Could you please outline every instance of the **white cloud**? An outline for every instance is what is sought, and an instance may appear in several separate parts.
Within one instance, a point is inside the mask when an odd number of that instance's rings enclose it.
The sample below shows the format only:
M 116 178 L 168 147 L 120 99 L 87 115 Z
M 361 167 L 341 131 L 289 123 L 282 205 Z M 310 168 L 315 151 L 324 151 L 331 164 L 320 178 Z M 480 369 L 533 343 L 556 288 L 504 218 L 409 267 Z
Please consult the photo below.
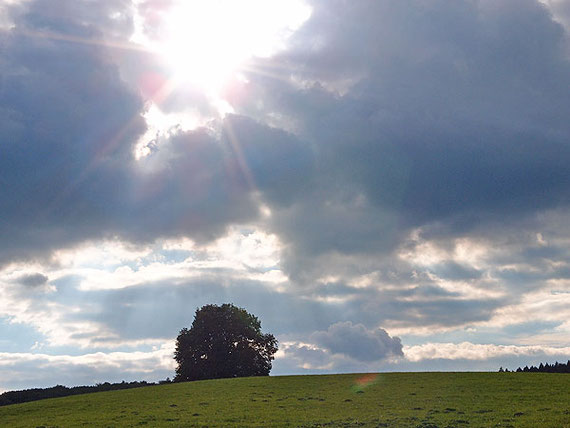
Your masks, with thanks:
M 456 343 L 428 343 L 420 345 L 410 346 L 404 346 L 403 350 L 405 356 L 409 361 L 416 362 L 424 360 L 442 359 L 451 360 L 461 359 L 472 360 L 484 360 L 495 358 L 517 356 L 537 356 L 535 355 L 557 356 L 570 355 L 570 347 L 566 347 L 528 346 L 505 345 L 483 344 L 475 344 L 468 342 Z
M 135 347 L 156 343 L 156 339 L 125 339 L 107 326 L 105 320 L 97 318 L 105 308 L 105 292 L 145 286 L 151 283 L 163 283 L 173 287 L 201 278 L 223 276 L 223 284 L 230 285 L 234 281 L 258 281 L 280 290 L 287 279 L 279 268 L 280 243 L 275 235 L 268 234 L 252 227 L 236 227 L 229 230 L 227 235 L 207 245 L 197 245 L 187 240 L 171 240 L 163 244 L 159 242 L 152 246 L 137 247 L 116 240 L 96 242 L 58 251 L 52 263 L 15 263 L 0 269 L 0 284 L 5 292 L 0 302 L 0 317 L 5 317 L 10 323 L 30 326 L 46 337 L 41 345 L 58 346 L 75 346 L 85 349 L 91 347 L 115 348 L 120 347 Z M 41 287 L 26 287 L 21 284 L 23 278 L 45 280 Z
M 63 354 L 53 355 L 42 353 L 0 353 L 0 389 L 17 389 L 32 382 L 34 387 L 45 387 L 63 383 L 68 386 L 79 385 L 91 385 L 101 382 L 112 382 L 140 380 L 157 381 L 173 375 L 175 366 L 173 357 L 174 349 L 174 342 L 164 343 L 150 351 L 120 352 L 105 353 L 101 352 L 77 355 L 67 355 Z
M 539 290 L 525 294 L 515 303 L 498 308 L 494 315 L 488 321 L 480 323 L 481 327 L 496 328 L 532 322 L 551 322 L 555 324 L 560 324 L 557 331 L 551 331 L 551 333 L 567 333 L 565 344 L 570 345 L 570 325 L 568 321 L 570 318 L 570 289 L 566 283 L 566 290 L 562 293 L 555 291 L 560 291 L 560 282 L 554 287 L 549 286 L 547 281 L 545 286 Z M 532 332 L 527 332 L 527 340 L 538 340 L 534 336 Z

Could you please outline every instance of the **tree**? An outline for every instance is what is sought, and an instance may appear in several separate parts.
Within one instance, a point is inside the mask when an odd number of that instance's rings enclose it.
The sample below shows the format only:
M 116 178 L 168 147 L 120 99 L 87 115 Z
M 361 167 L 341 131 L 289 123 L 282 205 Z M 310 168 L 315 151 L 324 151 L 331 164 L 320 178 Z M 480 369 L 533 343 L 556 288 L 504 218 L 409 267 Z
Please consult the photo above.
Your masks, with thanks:
M 174 381 L 189 381 L 193 380 L 252 376 L 268 376 L 272 366 L 272 361 L 277 350 L 277 341 L 272 334 L 261 334 L 261 324 L 257 317 L 249 313 L 245 309 L 236 307 L 232 304 L 224 304 L 220 306 L 214 305 L 206 305 L 196 311 L 194 320 L 190 329 L 183 328 L 177 338 L 174 358 L 178 364 Z

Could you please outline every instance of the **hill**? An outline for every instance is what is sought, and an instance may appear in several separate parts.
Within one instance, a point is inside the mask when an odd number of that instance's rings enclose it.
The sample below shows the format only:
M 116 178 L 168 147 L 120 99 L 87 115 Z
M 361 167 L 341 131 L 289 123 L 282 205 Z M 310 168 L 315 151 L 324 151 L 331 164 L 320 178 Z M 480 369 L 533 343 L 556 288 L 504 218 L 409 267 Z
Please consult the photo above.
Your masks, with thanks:
M 292 426 L 308 427 L 329 426 L 354 427 L 358 426 L 439 427 L 495 426 L 538 427 L 570 427 L 570 376 L 563 374 L 525 373 L 390 373 L 384 374 L 268 377 L 225 379 L 161 385 L 127 390 L 95 393 L 0 407 L 0 424 L 11 427 L 138 426 L 160 427 L 197 426 Z

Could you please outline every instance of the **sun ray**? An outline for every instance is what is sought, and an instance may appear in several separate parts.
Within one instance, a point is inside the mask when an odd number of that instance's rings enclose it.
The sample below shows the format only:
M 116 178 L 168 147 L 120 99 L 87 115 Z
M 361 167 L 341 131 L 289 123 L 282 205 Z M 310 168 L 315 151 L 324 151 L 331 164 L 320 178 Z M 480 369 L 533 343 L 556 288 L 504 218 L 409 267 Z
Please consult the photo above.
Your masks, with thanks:
M 242 150 L 241 145 L 229 121 L 224 121 L 224 130 L 226 134 L 230 144 L 233 154 L 235 158 L 240 171 L 243 175 L 247 185 L 248 185 L 250 190 L 255 192 L 257 188 L 253 175 L 248 165 Z
M 45 206 L 44 210 L 38 212 L 35 217 L 35 223 L 42 223 L 42 219 L 50 216 L 60 205 L 64 203 L 66 198 L 72 195 L 80 186 L 84 182 L 88 179 L 90 174 L 96 170 L 99 164 L 102 164 L 107 156 L 111 154 L 114 149 L 118 147 L 132 129 L 137 124 L 136 122 L 141 120 L 141 116 L 135 115 L 127 122 L 112 136 L 104 141 L 99 141 L 100 149 L 96 154 L 85 166 L 79 175 L 73 180 L 68 181 L 65 187 L 62 188 L 49 203 Z

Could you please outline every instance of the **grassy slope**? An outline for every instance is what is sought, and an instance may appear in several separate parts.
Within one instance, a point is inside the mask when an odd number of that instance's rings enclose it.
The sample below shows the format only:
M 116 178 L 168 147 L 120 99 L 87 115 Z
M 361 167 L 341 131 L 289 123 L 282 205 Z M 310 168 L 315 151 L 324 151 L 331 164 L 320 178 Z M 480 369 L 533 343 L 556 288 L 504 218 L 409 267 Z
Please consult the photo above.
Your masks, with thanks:
M 250 378 L 206 381 L 148 387 L 130 390 L 106 392 L 27 403 L 0 408 L 0 425 L 12 427 L 131 426 L 313 426 L 327 426 L 468 427 L 570 427 L 570 375 L 533 373 L 391 373 L 370 376 L 355 375 L 305 376 Z

